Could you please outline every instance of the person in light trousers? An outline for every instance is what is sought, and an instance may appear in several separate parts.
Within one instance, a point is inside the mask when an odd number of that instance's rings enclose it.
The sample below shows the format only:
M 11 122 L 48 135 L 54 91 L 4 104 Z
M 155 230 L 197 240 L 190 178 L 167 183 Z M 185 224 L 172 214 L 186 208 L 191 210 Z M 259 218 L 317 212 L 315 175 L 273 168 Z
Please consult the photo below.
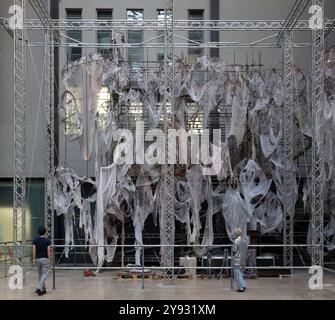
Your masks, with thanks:
M 46 288 L 45 283 L 50 270 L 51 250 L 51 241 L 46 236 L 46 231 L 45 227 L 40 227 L 38 231 L 39 236 L 33 240 L 33 264 L 37 266 L 38 268 L 39 279 L 39 283 L 37 289 L 35 290 L 35 294 L 40 296 L 46 293 Z
M 237 284 L 238 290 L 236 291 L 240 292 L 244 292 L 246 289 L 246 284 L 244 278 L 244 270 L 246 262 L 246 259 L 248 247 L 248 241 L 243 238 L 242 236 L 242 232 L 240 228 L 236 228 L 234 232 L 236 238 L 233 243 L 233 257 L 232 262 L 233 272 L 234 278 Z

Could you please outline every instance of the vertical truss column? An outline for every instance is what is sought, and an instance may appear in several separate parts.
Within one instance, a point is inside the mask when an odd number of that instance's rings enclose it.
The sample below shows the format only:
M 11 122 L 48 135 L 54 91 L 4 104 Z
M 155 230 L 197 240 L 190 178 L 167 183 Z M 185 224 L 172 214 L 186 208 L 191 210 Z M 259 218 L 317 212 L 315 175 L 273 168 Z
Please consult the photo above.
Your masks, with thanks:
M 14 253 L 14 264 L 24 267 L 24 249 L 26 234 L 26 188 L 25 165 L 26 161 L 25 156 L 25 96 L 26 90 L 25 86 L 26 74 L 26 41 L 25 18 L 25 0 L 14 0 L 14 5 L 16 5 L 15 19 L 17 23 L 14 28 L 14 88 L 14 167 L 13 190 L 13 231 Z
M 294 139 L 293 124 L 294 124 L 293 119 L 294 115 L 293 108 L 293 90 L 294 86 L 293 67 L 293 61 L 292 32 L 287 31 L 284 35 L 284 40 L 283 44 L 284 48 L 284 70 L 285 92 L 285 96 L 283 122 L 284 141 L 283 142 L 285 159 L 289 164 L 293 164 Z M 284 266 L 293 266 L 293 247 L 285 245 L 293 245 L 294 225 L 295 200 L 294 195 L 295 175 L 292 169 L 290 170 L 285 170 L 284 181 L 285 186 L 284 203 L 283 235 L 283 242 L 284 246 L 283 250 Z
M 54 39 L 56 39 L 59 44 L 60 42 L 59 31 L 55 32 L 52 19 L 48 10 L 40 0 L 29 0 L 30 5 L 35 12 L 42 24 L 42 27 L 44 31 L 45 45 L 44 72 L 44 94 L 45 116 L 45 187 L 44 185 L 45 193 L 44 221 L 47 232 L 47 234 L 51 240 L 52 244 L 54 244 L 54 149 L 55 142 L 54 135 Z
M 48 237 L 50 238 L 53 245 L 54 239 L 54 41 L 52 29 L 45 29 L 45 45 L 44 68 L 44 85 L 45 125 L 45 202 L 45 206 L 44 210 L 45 218 L 45 225 Z
M 323 13 L 324 7 L 324 0 L 313 0 L 312 4 L 320 6 L 322 13 L 322 19 L 320 28 L 312 30 L 312 114 L 313 118 L 312 125 L 313 132 L 312 141 L 312 214 L 311 220 L 312 242 L 312 265 L 315 265 L 323 267 L 323 189 L 324 177 L 323 173 L 324 167 L 323 144 L 323 133 L 324 129 L 323 125 L 324 119 L 323 114 L 324 92 L 324 17 Z
M 169 164 L 168 158 L 169 150 L 170 150 L 168 135 L 169 137 L 169 129 L 174 129 L 174 21 L 173 10 L 174 0 L 165 0 L 164 36 L 164 47 L 165 51 L 164 64 L 164 84 L 165 88 L 164 97 L 164 131 L 166 139 L 166 152 L 165 163 L 163 166 L 163 196 L 162 229 L 162 233 L 161 237 L 163 245 L 169 245 L 169 247 L 162 247 L 162 264 L 168 276 L 173 276 L 174 258 L 175 223 L 174 216 L 174 203 L 175 199 L 174 182 L 174 164 Z

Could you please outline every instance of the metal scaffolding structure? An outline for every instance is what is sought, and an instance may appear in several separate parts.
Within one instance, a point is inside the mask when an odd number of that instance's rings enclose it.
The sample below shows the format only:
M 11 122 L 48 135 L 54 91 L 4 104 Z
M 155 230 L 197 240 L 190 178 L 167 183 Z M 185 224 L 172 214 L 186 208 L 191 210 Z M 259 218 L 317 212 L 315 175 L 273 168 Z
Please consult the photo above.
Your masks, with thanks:
M 166 156 L 165 163 L 163 166 L 163 207 L 161 215 L 162 219 L 161 225 L 162 237 L 162 243 L 171 246 L 162 248 L 162 264 L 166 269 L 166 274 L 169 276 L 173 276 L 174 259 L 175 229 L 174 204 L 175 199 L 174 178 L 174 165 L 169 160 L 170 149 L 169 141 L 171 144 L 172 140 L 169 136 L 170 132 L 169 130 L 174 128 L 174 75 L 175 71 L 174 54 L 174 25 L 173 0 L 166 0 L 165 2 L 164 31 L 165 43 L 164 66 L 164 126 L 165 140 Z
M 175 32 L 180 31 L 202 30 L 203 31 L 280 31 L 285 30 L 285 20 L 209 20 L 174 20 L 174 28 Z M 94 31 L 104 30 L 109 31 L 115 30 L 122 31 L 136 30 L 153 31 L 164 30 L 164 20 L 149 20 L 133 21 L 121 19 L 106 20 L 84 19 L 76 20 L 72 19 L 53 19 L 54 30 L 59 31 L 78 30 L 85 31 L 89 30 Z M 26 30 L 39 30 L 43 29 L 43 23 L 38 19 L 26 19 Z M 310 31 L 309 22 L 308 20 L 297 20 L 291 31 Z M 332 26 L 333 20 L 327 20 L 325 23 L 325 28 L 328 28 Z
M 26 110 L 25 102 L 26 88 L 26 41 L 25 12 L 25 0 L 14 0 L 15 10 L 14 14 L 15 24 L 13 32 L 14 50 L 14 167 L 13 190 L 13 234 L 14 250 L 13 255 L 15 264 L 23 268 L 24 262 L 24 248 L 26 236 L 26 163 L 25 150 L 26 138 L 25 134 L 26 122 L 25 114 Z
M 311 226 L 312 238 L 312 265 L 323 267 L 323 239 L 324 217 L 323 213 L 324 205 L 323 201 L 324 175 L 324 152 L 323 148 L 324 128 L 323 103 L 324 105 L 324 17 L 324 0 L 313 0 L 313 5 L 318 6 L 321 10 L 321 19 L 318 26 L 312 30 L 312 111 L 313 120 L 312 125 L 313 132 L 312 137 L 312 188 L 311 192 L 312 206 L 312 222 Z
M 48 29 L 45 32 L 45 42 L 50 44 L 50 46 L 45 46 L 44 83 L 45 90 L 44 94 L 45 116 L 45 206 L 44 210 L 45 214 L 45 226 L 47 230 L 47 234 L 50 238 L 53 245 L 54 237 L 54 49 L 53 44 L 54 42 L 52 30 Z
M 285 159 L 289 165 L 293 165 L 294 159 L 294 91 L 295 85 L 294 80 L 294 66 L 293 43 L 293 30 L 298 22 L 298 20 L 309 2 L 309 0 L 296 0 L 284 24 L 284 28 L 277 34 L 277 44 L 283 46 L 283 54 L 285 93 L 283 128 L 283 140 Z M 284 181 L 285 185 L 283 227 L 283 242 L 284 246 L 283 251 L 283 260 L 285 266 L 293 266 L 293 247 L 288 245 L 293 244 L 294 240 L 294 225 L 295 203 L 295 192 L 294 187 L 296 183 L 295 179 L 295 174 L 292 167 L 292 170 L 286 171 L 285 174 Z
M 289 163 L 293 165 L 294 149 L 294 131 L 293 133 L 294 123 L 293 96 L 294 82 L 293 76 L 294 72 L 293 67 L 293 63 L 292 32 L 287 31 L 284 36 L 283 51 L 284 49 L 284 73 L 285 93 L 285 97 L 283 117 L 283 140 L 285 160 Z M 284 245 L 283 258 L 285 266 L 293 266 L 293 247 L 291 246 L 287 247 L 288 244 L 293 244 L 294 227 L 295 195 L 294 196 L 295 175 L 293 170 L 286 170 L 284 179 L 285 187 L 284 202 L 286 205 L 284 206 L 283 227 L 283 243 Z
M 164 62 L 165 90 L 164 130 L 166 134 L 174 125 L 174 55 L 176 31 L 202 30 L 227 31 L 279 31 L 277 39 L 284 52 L 284 77 L 286 89 L 283 126 L 284 130 L 284 145 L 286 160 L 293 162 L 293 56 L 293 48 L 295 44 L 292 38 L 293 31 L 310 31 L 309 21 L 297 20 L 306 1 L 297 1 L 298 7 L 294 6 L 295 14 L 290 14 L 288 20 L 255 20 L 251 21 L 241 20 L 222 20 L 218 21 L 208 20 L 197 21 L 181 20 L 174 20 L 173 9 L 174 0 L 165 0 L 165 21 L 151 20 L 136 21 L 118 20 L 52 20 L 44 7 L 44 10 L 38 1 L 29 1 L 40 19 L 25 19 L 25 0 L 15 0 L 15 4 L 22 7 L 23 23 L 22 28 L 15 28 L 13 33 L 14 45 L 14 179 L 13 228 L 15 245 L 22 240 L 23 245 L 25 240 L 26 195 L 25 176 L 25 90 L 26 68 L 26 30 L 45 30 L 45 67 L 44 72 L 45 106 L 45 221 L 49 235 L 53 240 L 54 220 L 53 195 L 54 160 L 54 47 L 60 45 L 58 31 L 69 30 L 116 30 L 120 31 L 139 30 L 164 30 L 164 40 L 165 57 Z M 324 44 L 324 30 L 333 26 L 334 20 L 322 21 L 322 26 L 312 30 L 312 105 L 313 123 L 312 162 L 312 238 L 313 246 L 312 263 L 323 267 L 323 120 Z M 174 260 L 174 165 L 166 164 L 163 168 L 164 176 L 162 188 L 164 195 L 161 232 L 164 244 L 172 246 L 162 248 L 162 266 L 166 268 L 169 274 L 173 274 Z M 294 207 L 293 172 L 291 171 L 285 176 L 286 196 L 293 205 L 284 209 L 284 264 L 290 267 L 293 263 L 293 248 L 285 245 L 293 245 L 293 223 Z M 23 266 L 24 246 L 16 246 L 14 253 L 15 263 Z M 324 0 L 313 0 L 313 4 L 324 8 Z M 220 46 L 223 44 L 207 43 L 208 46 Z M 8 21 L 1 19 L 1 25 L 8 25 Z
M 31 6 L 39 18 L 41 26 L 44 31 L 44 103 L 45 125 L 45 180 L 44 217 L 44 222 L 47 232 L 48 237 L 50 238 L 53 245 L 54 239 L 54 38 L 59 42 L 60 40 L 59 34 L 54 30 L 52 18 L 51 18 L 47 9 L 38 0 L 28 0 Z

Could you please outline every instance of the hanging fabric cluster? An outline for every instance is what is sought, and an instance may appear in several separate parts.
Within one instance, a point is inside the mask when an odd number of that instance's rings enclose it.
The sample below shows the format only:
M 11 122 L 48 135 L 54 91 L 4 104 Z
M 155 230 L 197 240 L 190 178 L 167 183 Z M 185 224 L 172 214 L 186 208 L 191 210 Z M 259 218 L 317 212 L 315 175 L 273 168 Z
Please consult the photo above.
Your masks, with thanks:
M 194 250 L 197 255 L 203 255 L 214 241 L 213 223 L 214 215 L 221 212 L 224 218 L 227 234 L 232 240 L 234 228 L 240 227 L 245 235 L 248 221 L 253 226 L 259 222 L 263 234 L 280 228 L 286 204 L 285 174 L 292 171 L 294 179 L 294 203 L 297 199 L 296 166 L 286 161 L 281 146 L 282 136 L 282 109 L 285 93 L 284 83 L 278 71 L 272 70 L 266 78 L 258 71 L 247 72 L 239 65 L 232 69 L 219 59 L 202 56 L 190 67 L 180 59 L 176 59 L 175 95 L 175 129 L 195 129 L 194 121 L 200 121 L 203 129 L 209 128 L 210 113 L 219 111 L 231 111 L 231 117 L 226 123 L 226 131 L 221 142 L 208 141 L 208 146 L 213 155 L 213 163 L 219 162 L 219 169 L 210 175 L 203 175 L 206 164 L 202 161 L 191 163 L 192 142 L 187 138 L 186 160 L 177 166 L 182 174 L 175 176 L 175 219 L 184 224 L 188 244 L 195 244 Z M 99 266 L 114 259 L 116 247 L 103 248 L 105 244 L 117 245 L 119 237 L 117 224 L 131 218 L 134 230 L 136 251 L 135 256 L 136 265 L 140 265 L 141 257 L 142 234 L 147 220 L 151 214 L 155 224 L 162 221 L 164 192 L 159 152 L 151 152 L 152 163 L 143 162 L 136 166 L 136 177 L 131 177 L 131 165 L 117 162 L 128 154 L 133 155 L 133 144 L 117 133 L 125 124 L 131 126 L 126 120 L 135 115 L 145 121 L 141 125 L 151 129 L 162 127 L 164 92 L 164 78 L 163 65 L 156 73 L 149 69 L 131 75 L 129 66 L 120 56 L 105 58 L 98 54 L 92 54 L 65 66 L 62 75 L 63 90 L 59 113 L 66 137 L 70 141 L 79 141 L 84 160 L 95 159 L 95 182 L 88 178 L 79 178 L 70 168 L 58 167 L 55 174 L 55 207 L 58 214 L 64 214 L 65 230 L 65 243 L 69 245 L 74 243 L 73 229 L 75 225 L 75 207 L 81 212 L 79 226 L 85 230 L 85 243 L 95 244 L 98 248 L 90 248 L 91 259 Z M 334 202 L 335 187 L 332 127 L 334 123 L 333 113 L 335 97 L 335 54 L 333 49 L 328 52 L 326 70 L 325 132 L 327 184 L 330 202 Z M 307 137 L 311 137 L 311 113 L 309 91 L 309 81 L 301 69 L 295 68 L 297 90 L 294 109 L 296 126 Z M 248 131 L 251 135 L 251 158 L 233 162 L 234 150 L 242 148 Z M 324 232 L 329 244 L 334 243 L 334 206 L 329 206 L 331 219 Z M 83 183 L 92 185 L 92 194 L 85 198 L 82 192 Z M 269 163 L 266 176 L 257 161 L 260 157 Z M 102 88 L 108 88 L 109 98 L 101 102 L 98 98 Z M 136 139 L 143 142 L 145 135 L 136 127 Z M 304 197 L 307 208 L 309 189 L 306 184 Z M 215 157 L 218 148 L 220 155 L 218 162 Z M 116 149 L 121 145 L 123 150 L 116 154 Z M 262 155 L 256 156 L 258 145 Z M 180 162 L 185 155 L 177 157 Z M 203 245 L 201 249 L 195 245 Z

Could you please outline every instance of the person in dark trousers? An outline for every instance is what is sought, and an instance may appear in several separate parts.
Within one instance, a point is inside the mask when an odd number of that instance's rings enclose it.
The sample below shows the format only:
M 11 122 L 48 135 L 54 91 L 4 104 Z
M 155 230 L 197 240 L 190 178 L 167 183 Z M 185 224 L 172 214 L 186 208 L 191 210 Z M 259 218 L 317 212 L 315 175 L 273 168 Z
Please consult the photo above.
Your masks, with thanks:
M 241 228 L 237 228 L 234 233 L 235 233 L 236 238 L 233 243 L 233 257 L 232 262 L 233 272 L 234 278 L 237 284 L 238 288 L 237 292 L 243 292 L 246 290 L 246 286 L 243 274 L 244 274 L 244 268 L 245 268 L 247 252 L 248 248 L 248 244 L 247 240 L 243 239 L 242 234 Z
M 35 291 L 36 295 L 42 295 L 46 293 L 45 281 L 46 281 L 49 271 L 50 267 L 51 253 L 51 242 L 46 236 L 46 231 L 45 227 L 40 227 L 38 231 L 39 237 L 33 240 L 33 264 L 38 267 L 39 281 L 39 285 Z

